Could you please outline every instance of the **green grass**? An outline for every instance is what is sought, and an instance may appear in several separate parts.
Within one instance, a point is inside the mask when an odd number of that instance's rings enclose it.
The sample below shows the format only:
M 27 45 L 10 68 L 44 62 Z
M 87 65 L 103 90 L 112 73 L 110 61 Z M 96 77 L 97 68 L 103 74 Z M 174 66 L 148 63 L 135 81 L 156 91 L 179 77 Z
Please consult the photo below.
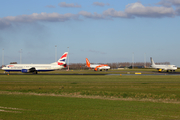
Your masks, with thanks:
M 58 119 L 65 120 L 70 119 L 85 120 L 83 119 L 92 120 L 106 120 L 113 119 L 113 120 L 126 119 L 176 119 L 180 118 L 180 108 L 179 110 L 180 104 L 154 103 L 150 102 L 124 101 L 103 100 L 95 99 L 76 98 L 56 97 L 37 96 L 9 95 L 0 95 L 1 99 L 0 100 L 0 105 L 1 107 L 5 107 L 18 108 L 23 110 L 2 109 L 4 110 L 8 110 L 10 112 L 0 112 L 0 119 L 11 120 L 20 120 L 18 119 L 25 120 L 31 119 L 36 120 L 49 120 L 49 119 L 53 120 Z M 12 111 L 15 111 L 14 114 Z M 16 112 L 21 112 L 19 113 L 15 113 Z
M 95 76 L 59 75 L 0 75 L 0 119 L 180 119 L 180 76 L 119 76 Z M 9 109 L 5 107 L 19 108 L 24 110 L 13 109 Z
M 64 76 L 40 75 L 36 76 L 30 75 L 23 75 L 25 76 L 19 75 L 12 75 L 6 76 L 8 75 L 2 75 L 1 78 L 0 90 L 3 91 L 9 91 L 26 92 L 43 93 L 47 93 L 52 94 L 50 93 L 59 94 L 78 94 L 76 93 L 83 95 L 96 95 L 108 97 L 129 98 L 136 98 L 140 99 L 144 98 L 151 99 L 166 99 L 179 100 L 180 98 L 180 79 L 179 81 L 180 76 Z

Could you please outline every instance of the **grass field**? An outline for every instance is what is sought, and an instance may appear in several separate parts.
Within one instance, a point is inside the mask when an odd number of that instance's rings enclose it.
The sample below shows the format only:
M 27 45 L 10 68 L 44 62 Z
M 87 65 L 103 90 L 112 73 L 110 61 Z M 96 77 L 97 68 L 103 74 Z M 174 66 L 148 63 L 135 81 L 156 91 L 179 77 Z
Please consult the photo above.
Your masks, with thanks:
M 119 76 L 108 76 L 110 75 L 102 76 L 95 76 L 87 75 L 89 76 L 61 75 L 0 75 L 0 119 L 6 120 L 15 119 L 47 119 L 78 119 L 180 119 L 180 76 Z

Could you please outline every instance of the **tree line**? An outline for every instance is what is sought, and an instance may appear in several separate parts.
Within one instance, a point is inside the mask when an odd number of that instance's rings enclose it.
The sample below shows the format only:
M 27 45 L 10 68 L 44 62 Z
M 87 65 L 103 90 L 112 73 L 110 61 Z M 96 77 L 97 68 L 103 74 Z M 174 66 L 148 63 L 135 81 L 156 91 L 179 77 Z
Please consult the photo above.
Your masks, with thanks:
M 145 62 L 147 63 L 141 62 L 137 62 L 133 63 L 129 62 L 120 62 L 116 63 L 105 63 L 111 67 L 111 69 L 124 68 L 149 68 L 151 64 L 150 62 Z M 70 69 L 89 69 L 86 65 L 86 63 L 70 63 L 69 65 Z M 162 62 L 158 63 L 154 63 L 160 65 L 162 64 L 165 65 L 170 65 L 170 62 Z M 91 63 L 94 64 L 105 64 L 103 63 Z

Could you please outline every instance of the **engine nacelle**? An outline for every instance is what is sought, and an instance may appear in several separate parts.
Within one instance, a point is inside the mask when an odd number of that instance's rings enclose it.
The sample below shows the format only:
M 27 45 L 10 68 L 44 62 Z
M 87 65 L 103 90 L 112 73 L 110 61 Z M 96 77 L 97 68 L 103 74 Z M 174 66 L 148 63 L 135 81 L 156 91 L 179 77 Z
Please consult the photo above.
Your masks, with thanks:
M 22 73 L 26 73 L 30 71 L 27 69 L 22 69 L 21 71 Z
M 67 67 L 67 64 L 64 64 L 64 68 Z

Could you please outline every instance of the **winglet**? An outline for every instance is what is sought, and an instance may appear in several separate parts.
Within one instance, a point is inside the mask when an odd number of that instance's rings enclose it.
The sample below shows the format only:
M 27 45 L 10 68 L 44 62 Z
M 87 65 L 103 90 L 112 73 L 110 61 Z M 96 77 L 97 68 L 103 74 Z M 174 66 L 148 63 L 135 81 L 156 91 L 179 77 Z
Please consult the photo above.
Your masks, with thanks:
M 90 67 L 90 63 L 88 59 L 86 57 L 86 66 L 89 67 Z

